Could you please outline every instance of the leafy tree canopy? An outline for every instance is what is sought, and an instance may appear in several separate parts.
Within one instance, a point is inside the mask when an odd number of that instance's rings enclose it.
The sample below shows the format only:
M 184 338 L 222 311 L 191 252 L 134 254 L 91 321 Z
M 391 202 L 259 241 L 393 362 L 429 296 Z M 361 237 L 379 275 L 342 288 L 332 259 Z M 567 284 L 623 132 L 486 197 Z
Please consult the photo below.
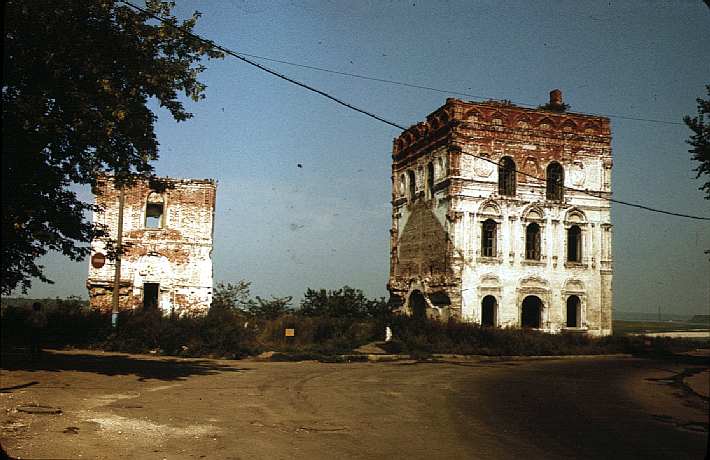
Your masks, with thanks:
M 344 286 L 343 288 L 335 290 L 326 290 L 324 289 L 316 290 L 309 288 L 305 293 L 298 312 L 305 316 L 326 316 L 348 318 L 377 317 L 388 312 L 387 304 L 383 298 L 377 299 L 368 299 L 361 290 L 352 288 L 348 286 Z
M 218 310 L 225 310 L 237 312 L 242 311 L 247 311 L 253 308 L 255 303 L 251 298 L 250 290 L 251 282 L 244 280 L 240 280 L 234 284 L 230 283 L 219 282 L 215 287 L 211 307 L 211 309 Z
M 291 311 L 290 305 L 292 300 L 292 296 L 280 297 L 273 297 L 270 299 L 264 299 L 256 295 L 256 302 L 250 306 L 249 313 L 257 318 L 273 320 Z
M 80 201 L 70 186 L 77 184 L 94 184 L 98 174 L 113 173 L 120 180 L 134 174 L 150 175 L 152 168 L 149 161 L 157 158 L 159 145 L 154 130 L 157 115 L 147 107 L 148 100 L 153 99 L 179 122 L 190 118 L 181 101 L 182 95 L 196 101 L 204 97 L 205 85 L 197 80 L 204 68 L 201 59 L 223 57 L 221 52 L 115 0 L 9 0 L 5 2 L 2 99 L 2 293 L 6 295 L 19 286 L 26 293 L 33 277 L 49 283 L 36 259 L 51 250 L 59 251 L 73 260 L 81 260 L 89 251 L 87 243 L 95 233 L 93 225 L 84 218 L 93 205 Z M 189 31 L 195 26 L 199 12 L 182 22 L 170 13 L 174 2 L 146 0 L 146 9 L 171 24 Z
M 689 151 L 691 154 L 691 159 L 700 163 L 694 170 L 697 174 L 696 178 L 700 178 L 703 175 L 710 176 L 710 85 L 706 85 L 707 99 L 697 98 L 698 117 L 685 116 L 684 121 L 693 133 L 687 141 L 692 147 Z M 705 191 L 705 199 L 710 199 L 710 179 L 698 188 Z

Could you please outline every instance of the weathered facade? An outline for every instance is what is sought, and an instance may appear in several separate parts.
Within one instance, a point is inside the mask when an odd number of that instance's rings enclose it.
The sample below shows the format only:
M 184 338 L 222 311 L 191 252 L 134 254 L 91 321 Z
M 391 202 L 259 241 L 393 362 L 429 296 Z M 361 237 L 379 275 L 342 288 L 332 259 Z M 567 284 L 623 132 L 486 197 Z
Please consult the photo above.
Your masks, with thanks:
M 214 180 L 199 180 L 163 178 L 151 180 L 142 180 L 124 189 L 123 224 L 122 234 L 124 250 L 121 262 L 119 309 L 158 308 L 164 312 L 177 314 L 205 312 L 211 303 L 213 283 L 212 254 L 216 184 Z M 87 282 L 91 307 L 107 311 L 111 311 L 115 268 L 115 262 L 106 256 L 108 248 L 105 239 L 94 239 L 91 246 L 92 251 Z M 111 238 L 115 241 L 118 235 L 119 191 L 111 177 L 104 177 L 99 182 L 95 203 L 103 207 L 103 211 L 94 213 L 94 222 L 105 225 Z
M 611 334 L 612 294 L 612 228 L 610 214 L 611 176 L 612 163 L 609 118 L 564 112 L 560 92 L 555 90 L 546 109 L 528 109 L 505 102 L 466 102 L 451 98 L 424 121 L 411 127 L 394 140 L 392 159 L 392 217 L 389 289 L 392 301 L 409 314 L 426 314 L 444 319 L 452 316 L 490 326 L 530 327 L 549 332 L 578 331 L 596 335 Z

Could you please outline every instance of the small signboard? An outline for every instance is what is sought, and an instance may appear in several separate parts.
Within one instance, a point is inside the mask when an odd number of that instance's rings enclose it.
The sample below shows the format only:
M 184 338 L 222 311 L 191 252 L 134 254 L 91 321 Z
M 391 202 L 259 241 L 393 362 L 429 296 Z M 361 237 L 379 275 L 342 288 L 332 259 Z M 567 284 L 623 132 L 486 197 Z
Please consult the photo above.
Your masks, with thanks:
M 286 328 L 285 331 L 285 336 L 288 337 L 294 337 L 295 335 L 295 329 L 293 328 Z
M 91 259 L 91 263 L 93 267 L 97 269 L 102 268 L 105 264 L 106 260 L 106 256 L 104 254 L 100 253 L 96 253 L 92 255 Z

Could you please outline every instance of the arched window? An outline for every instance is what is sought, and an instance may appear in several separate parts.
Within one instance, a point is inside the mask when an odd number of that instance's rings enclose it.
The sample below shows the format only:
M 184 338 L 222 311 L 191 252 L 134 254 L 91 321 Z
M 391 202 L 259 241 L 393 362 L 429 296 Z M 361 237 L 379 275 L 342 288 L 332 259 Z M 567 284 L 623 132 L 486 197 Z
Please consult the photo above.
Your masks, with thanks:
M 561 165 L 557 162 L 553 162 L 548 165 L 546 173 L 546 196 L 548 200 L 561 201 L 564 195 L 564 171 Z
M 540 328 L 542 321 L 542 310 L 543 306 L 542 301 L 538 296 L 530 295 L 523 300 L 521 311 L 521 326 L 524 328 Z
M 417 318 L 421 319 L 426 318 L 426 310 L 427 308 L 426 301 L 423 295 L 419 290 L 414 290 L 411 294 L 409 298 L 409 307 L 411 315 Z
M 427 187 L 428 193 L 430 198 L 434 196 L 434 164 L 433 162 L 429 162 L 427 166 Z
M 502 158 L 499 164 L 499 174 L 498 178 L 499 194 L 506 196 L 514 196 L 516 193 L 516 165 L 512 158 L 506 156 Z
M 581 302 L 579 297 L 575 295 L 571 295 L 567 300 L 566 311 L 566 327 L 576 328 L 580 327 L 581 308 Z
M 531 260 L 540 260 L 541 254 L 541 245 L 540 226 L 536 223 L 530 223 L 526 228 L 526 238 L 525 243 L 526 247 L 525 258 Z
M 415 172 L 411 170 L 407 172 L 409 189 L 409 197 L 411 201 L 414 201 L 416 197 L 416 177 Z
M 164 197 L 158 193 L 153 192 L 149 194 L 146 205 L 145 220 L 145 228 L 162 228 L 164 225 Z
M 580 227 L 576 225 L 572 225 L 567 231 L 567 261 L 572 262 L 582 262 L 582 233 Z
M 481 307 L 481 324 L 484 326 L 496 326 L 496 312 L 497 302 L 494 296 L 490 295 L 486 295 L 482 300 Z
M 482 223 L 481 255 L 484 257 L 496 257 L 497 223 L 491 219 L 488 219 Z

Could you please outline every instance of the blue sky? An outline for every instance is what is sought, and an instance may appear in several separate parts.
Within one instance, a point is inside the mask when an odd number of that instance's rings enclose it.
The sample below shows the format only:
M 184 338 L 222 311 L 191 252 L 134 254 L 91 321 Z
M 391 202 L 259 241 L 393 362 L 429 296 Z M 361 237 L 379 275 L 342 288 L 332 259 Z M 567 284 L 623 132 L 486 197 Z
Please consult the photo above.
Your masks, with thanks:
M 481 97 L 465 97 L 369 81 L 264 61 L 268 66 L 406 127 L 422 119 L 450 97 L 474 100 L 492 98 L 530 104 L 546 103 L 550 89 L 560 88 L 573 111 L 665 120 L 679 122 L 684 114 L 696 114 L 696 98 L 705 94 L 704 85 L 710 84 L 710 49 L 707 45 L 710 11 L 702 2 L 500 2 L 402 1 L 217 2 L 177 1 L 176 14 L 186 18 L 194 9 L 204 13 L 195 31 L 233 50 L 304 64 L 472 94 Z M 306 288 L 336 288 L 345 284 L 363 289 L 370 297 L 387 295 L 391 142 L 399 130 L 363 116 L 229 57 L 208 63 L 202 79 L 208 86 L 205 101 L 186 104 L 196 117 L 179 125 L 160 109 L 157 132 L 161 147 L 156 173 L 176 177 L 213 178 L 219 180 L 214 251 L 215 281 L 252 280 L 253 294 L 301 297 Z M 710 249 L 710 224 L 613 205 L 616 309 L 627 311 L 702 313 L 710 308 L 710 262 L 702 250 Z M 702 198 L 685 143 L 690 131 L 683 125 L 634 121 L 613 117 L 614 197 L 679 212 L 710 216 L 710 202 Z M 55 286 L 35 282 L 30 297 L 85 295 L 86 262 L 73 263 L 54 255 L 43 259 Z

